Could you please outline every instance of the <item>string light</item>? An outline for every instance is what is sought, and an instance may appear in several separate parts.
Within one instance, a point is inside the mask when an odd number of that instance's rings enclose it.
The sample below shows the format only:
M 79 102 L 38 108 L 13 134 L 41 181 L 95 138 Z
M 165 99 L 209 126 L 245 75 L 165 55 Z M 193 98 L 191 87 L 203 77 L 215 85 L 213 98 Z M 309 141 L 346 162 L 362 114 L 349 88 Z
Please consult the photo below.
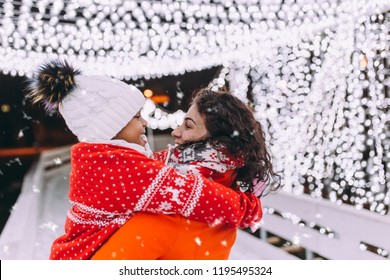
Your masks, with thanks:
M 148 126 L 152 129 L 161 129 L 159 130 L 173 129 L 180 125 L 184 118 L 185 113 L 181 110 L 175 112 L 170 114 L 164 111 L 157 107 L 155 103 L 149 99 L 147 99 L 143 108 L 141 112 L 142 117 L 148 122 Z
M 31 76 L 33 69 L 49 58 L 64 58 L 87 72 L 99 72 L 125 80 L 176 75 L 222 65 L 224 69 L 212 84 L 220 88 L 229 80 L 229 86 L 242 100 L 247 101 L 246 91 L 251 91 L 257 118 L 263 123 L 273 154 L 276 169 L 282 176 L 284 189 L 298 194 L 306 192 L 317 198 L 325 197 L 338 204 L 347 203 L 383 214 L 387 213 L 390 201 L 390 142 L 388 78 L 389 36 L 389 3 L 385 0 L 302 0 L 274 1 L 270 0 L 230 1 L 209 0 L 165 1 L 47 0 L 42 1 L 22 0 L 0 0 L 0 71 L 7 75 Z M 173 128 L 179 124 L 184 113 L 167 114 L 148 102 L 145 110 L 150 127 L 160 129 Z
M 367 6 L 361 12 L 341 6 L 336 9 L 343 21 L 336 25 L 331 25 L 307 38 L 303 36 L 294 42 L 273 48 L 269 55 L 263 53 L 256 63 L 252 63 L 249 72 L 245 63 L 240 72 L 237 62 L 232 62 L 231 68 L 244 78 L 240 82 L 234 81 L 232 85 L 246 84 L 249 76 L 257 117 L 266 129 L 277 171 L 282 175 L 282 184 L 285 190 L 299 194 L 305 192 L 316 198 L 326 197 L 337 204 L 347 203 L 354 204 L 358 209 L 365 208 L 384 215 L 388 212 L 390 191 L 389 155 L 390 140 L 390 125 L 388 83 L 385 78 L 386 59 L 389 55 L 388 42 L 388 13 L 366 15 Z
M 339 23 L 342 10 L 352 6 L 364 11 L 374 9 L 383 10 L 387 8 L 386 1 L 380 0 L 368 1 L 346 1 L 332 0 L 325 4 L 314 0 L 277 2 L 260 0 L 231 2 L 227 1 L 178 1 L 168 0 L 151 2 L 147 1 L 64 1 L 54 0 L 40 1 L 22 0 L 18 1 L 2 0 L 3 6 L 0 25 L 1 42 L 0 47 L 0 67 L 4 74 L 14 70 L 17 75 L 30 74 L 37 65 L 50 58 L 65 58 L 84 69 L 95 72 L 103 72 L 109 75 L 124 79 L 135 79 L 146 76 L 154 77 L 166 74 L 182 74 L 186 71 L 200 70 L 246 57 L 250 59 L 253 54 L 263 53 L 279 45 L 288 43 L 293 44 L 316 31 Z

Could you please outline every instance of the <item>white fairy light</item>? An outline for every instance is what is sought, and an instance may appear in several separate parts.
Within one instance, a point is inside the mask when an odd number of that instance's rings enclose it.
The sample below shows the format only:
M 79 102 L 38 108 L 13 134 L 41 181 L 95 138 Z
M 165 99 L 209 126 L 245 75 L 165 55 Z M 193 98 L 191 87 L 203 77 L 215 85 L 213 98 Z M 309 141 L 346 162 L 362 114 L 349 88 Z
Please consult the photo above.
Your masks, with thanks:
M 389 97 L 385 95 L 384 87 L 388 85 L 383 74 L 384 58 L 388 57 L 388 35 L 388 27 L 383 15 L 373 15 L 361 14 L 344 6 L 345 10 L 337 6 L 343 24 L 332 25 L 308 38 L 301 36 L 297 42 L 289 43 L 271 51 L 272 55 L 263 55 L 262 62 L 251 67 L 250 74 L 257 117 L 267 130 L 277 169 L 281 174 L 285 190 L 297 193 L 307 190 L 313 197 L 323 197 L 324 194 L 337 204 L 347 203 L 354 204 L 359 208 L 369 203 L 369 210 L 382 214 L 387 213 L 389 202 L 383 198 L 389 197 L 389 175 L 388 168 L 389 156 L 384 152 L 389 144 Z M 248 71 L 245 67 L 236 77 Z M 372 192 L 384 195 L 372 197 Z M 246 76 L 240 83 L 246 83 Z M 365 6 L 364 12 L 370 6 Z M 357 6 L 364 6 L 362 2 Z
M 389 56 L 389 2 L 385 0 L 274 1 L 270 0 L 203 1 L 195 0 L 182 1 L 166 0 L 162 1 L 52 0 L 37 1 L 25 0 L 0 0 L 2 7 L 0 14 L 0 70 L 3 74 L 31 76 L 34 69 L 49 58 L 67 59 L 73 65 L 91 73 L 102 73 L 122 79 L 156 78 L 223 65 L 223 70 L 213 83 L 215 87 L 223 87 L 225 79 L 238 98 L 248 102 L 247 91 L 251 90 L 257 118 L 263 125 L 273 153 L 276 170 L 281 173 L 285 190 L 297 193 L 308 192 L 314 197 L 325 196 L 337 204 L 352 203 L 358 208 L 369 205 L 370 210 L 384 214 L 390 205 L 390 152 L 388 77 L 387 61 Z M 184 115 L 182 110 L 169 115 L 148 102 L 144 109 L 150 127 L 161 129 L 173 128 L 180 124 Z
M 303 10 L 299 3 L 290 2 L 280 3 L 269 1 L 218 2 L 176 1 L 153 2 L 141 1 L 14 1 L 4 1 L 2 18 L 0 26 L 0 34 L 10 40 L 2 40 L 0 47 L 13 58 L 9 64 L 2 64 L 2 71 L 12 69 L 28 73 L 32 71 L 26 65 L 36 64 L 48 58 L 57 56 L 66 50 L 66 58 L 72 62 L 76 61 L 86 69 L 92 69 L 120 77 L 155 76 L 159 73 L 179 74 L 184 71 L 199 70 L 220 64 L 258 52 L 281 42 L 294 42 L 295 32 L 308 33 L 322 25 L 336 23 L 336 4 L 340 1 L 334 1 L 319 8 L 315 1 L 307 1 Z M 321 12 L 313 13 L 313 7 L 320 11 L 326 9 L 324 24 L 319 20 Z M 306 27 L 299 31 L 299 23 L 308 18 Z M 277 30 L 272 27 L 283 26 L 294 30 Z M 22 55 L 15 53 L 20 49 L 31 50 Z M 125 63 L 122 56 L 126 55 L 127 60 L 129 52 L 132 59 Z M 96 53 L 105 53 L 96 62 Z M 383 1 L 370 1 L 381 7 Z M 83 54 L 82 48 L 88 48 L 87 55 Z M 154 59 L 153 53 L 157 54 L 158 64 Z M 111 63 L 114 67 L 104 67 Z M 277 12 L 279 17 L 274 17 Z
M 148 123 L 148 127 L 154 129 L 158 129 L 163 130 L 171 128 L 171 129 L 175 128 L 183 122 L 185 114 L 181 109 L 175 112 L 170 114 L 156 107 L 155 103 L 149 99 L 147 99 L 141 113 L 143 117 Z

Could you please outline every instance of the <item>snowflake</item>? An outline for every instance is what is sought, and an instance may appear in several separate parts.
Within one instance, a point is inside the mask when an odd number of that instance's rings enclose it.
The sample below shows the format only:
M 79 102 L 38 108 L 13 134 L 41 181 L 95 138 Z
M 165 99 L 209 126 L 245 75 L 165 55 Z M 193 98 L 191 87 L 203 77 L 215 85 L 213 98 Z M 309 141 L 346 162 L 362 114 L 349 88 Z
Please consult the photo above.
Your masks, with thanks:
M 168 202 L 162 202 L 159 206 L 158 210 L 161 211 L 167 211 L 171 209 L 172 208 L 172 204 Z
M 43 223 L 38 226 L 39 228 L 43 229 L 47 228 L 54 232 L 56 232 L 56 231 L 58 227 L 58 225 L 51 221 L 45 223 Z
M 219 218 L 215 219 L 213 223 L 209 224 L 210 227 L 213 227 L 221 224 L 223 220 L 221 219 L 223 218 Z
M 198 246 L 201 246 L 202 242 L 200 238 L 198 236 L 197 238 L 196 236 L 195 241 Z
M 183 187 L 185 184 L 185 180 L 182 178 L 176 178 L 175 180 L 175 184 L 180 187 Z
M 62 163 L 62 162 L 61 158 L 57 157 L 58 158 L 53 159 L 54 164 L 57 165 L 61 165 Z
M 17 137 L 19 139 L 23 137 L 24 135 L 23 131 L 21 130 L 20 130 Z
M 9 254 L 10 253 L 9 248 L 9 246 L 8 245 L 4 245 L 3 248 L 3 252 L 7 254 Z

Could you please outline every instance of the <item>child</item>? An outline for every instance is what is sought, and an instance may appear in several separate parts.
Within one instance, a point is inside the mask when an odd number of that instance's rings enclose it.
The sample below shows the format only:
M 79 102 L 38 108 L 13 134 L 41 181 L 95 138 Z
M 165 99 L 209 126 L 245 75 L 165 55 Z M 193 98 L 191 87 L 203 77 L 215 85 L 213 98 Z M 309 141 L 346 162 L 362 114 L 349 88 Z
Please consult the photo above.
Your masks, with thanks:
M 65 226 L 65 234 L 53 242 L 50 259 L 89 259 L 114 232 L 124 224 L 138 211 L 167 214 L 176 214 L 208 224 L 222 223 L 234 227 L 251 225 L 259 221 L 262 215 L 260 202 L 255 196 L 237 192 L 195 174 L 184 176 L 161 162 L 150 158 L 151 154 L 145 139 L 146 122 L 139 114 L 145 100 L 141 92 L 133 86 L 105 76 L 87 76 L 69 66 L 66 62 L 53 61 L 40 67 L 36 80 L 31 81 L 29 97 L 35 102 L 43 102 L 47 110 L 58 109 L 70 130 L 77 136 L 80 142 L 71 148 L 71 168 L 69 198 L 72 206 L 67 215 Z

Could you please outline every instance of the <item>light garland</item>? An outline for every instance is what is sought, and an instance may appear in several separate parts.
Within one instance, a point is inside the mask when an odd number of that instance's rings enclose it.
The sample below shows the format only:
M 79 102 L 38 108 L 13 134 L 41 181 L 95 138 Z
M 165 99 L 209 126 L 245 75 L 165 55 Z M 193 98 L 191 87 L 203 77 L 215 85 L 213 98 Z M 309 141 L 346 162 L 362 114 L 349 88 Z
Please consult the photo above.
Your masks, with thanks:
M 257 117 L 264 125 L 273 154 L 276 168 L 282 175 L 284 189 L 298 194 L 305 191 L 317 198 L 327 197 L 336 203 L 350 203 L 383 214 L 388 211 L 390 200 L 390 153 L 388 76 L 389 38 L 388 31 L 390 3 L 386 0 L 284 0 L 243 0 L 227 1 L 211 0 L 117 1 L 97 0 L 69 1 L 47 0 L 38 1 L 26 0 L 0 0 L 0 70 L 3 74 L 30 76 L 37 65 L 50 58 L 66 58 L 74 65 L 89 72 L 99 72 L 125 80 L 176 75 L 220 65 L 226 66 L 211 86 L 222 86 L 227 79 L 231 88 L 242 100 L 247 101 L 246 91 L 251 90 Z M 181 120 L 184 113 L 167 114 L 148 102 L 143 113 L 148 116 L 149 127 L 161 129 L 174 128 Z
M 251 86 L 255 99 L 256 115 L 266 129 L 266 133 L 271 146 L 277 171 L 282 174 L 282 184 L 285 190 L 299 194 L 306 191 L 316 198 L 326 197 L 338 204 L 344 203 L 353 204 L 358 208 L 368 208 L 372 211 L 384 214 L 388 213 L 390 193 L 390 136 L 390 100 L 386 78 L 386 60 L 389 56 L 388 18 L 389 13 L 359 16 L 343 13 L 343 23 L 318 33 L 312 38 L 304 39 L 298 43 L 279 47 L 272 55 L 265 56 L 251 67 L 249 76 L 252 81 Z M 247 73 L 247 65 L 241 71 Z M 246 84 L 247 78 L 241 81 Z
M 258 0 L 246 1 L 176 1 L 172 0 L 156 1 L 73 1 L 46 0 L 42 1 L 22 0 L 18 1 L 1 0 L 2 4 L 0 27 L 0 69 L 4 74 L 19 75 L 30 75 L 37 65 L 50 58 L 66 58 L 75 65 L 92 72 L 102 72 L 121 79 L 136 80 L 141 77 L 157 77 L 169 74 L 182 74 L 186 71 L 200 70 L 232 61 L 270 50 L 276 46 L 299 41 L 304 36 L 310 36 L 318 29 L 322 29 L 339 23 L 341 10 L 351 7 L 366 8 L 368 14 L 373 9 L 385 10 L 389 7 L 385 0 L 362 1 L 333 0 L 325 2 L 312 0 L 300 1 L 262 1 Z
M 180 125 L 184 118 L 185 113 L 181 109 L 175 112 L 170 114 L 157 107 L 155 103 L 151 99 L 147 99 L 141 113 L 143 117 L 148 123 L 148 127 L 154 130 L 155 129 L 165 130 L 168 129 L 173 129 Z

